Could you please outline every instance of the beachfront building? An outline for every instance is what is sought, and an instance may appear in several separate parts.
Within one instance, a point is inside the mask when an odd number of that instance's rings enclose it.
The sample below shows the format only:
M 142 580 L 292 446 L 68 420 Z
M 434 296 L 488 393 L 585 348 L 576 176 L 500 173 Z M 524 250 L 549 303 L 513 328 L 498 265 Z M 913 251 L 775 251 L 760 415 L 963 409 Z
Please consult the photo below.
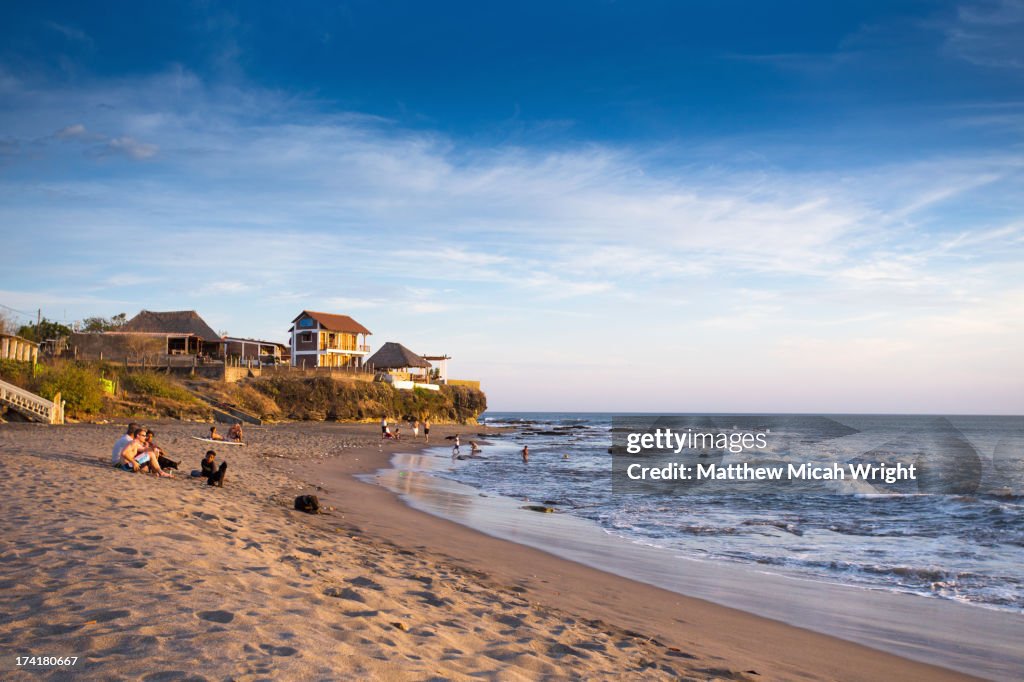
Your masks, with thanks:
M 367 359 L 366 365 L 373 368 L 380 379 L 388 382 L 400 389 L 425 388 L 431 390 L 439 390 L 439 386 L 435 383 L 430 383 L 432 366 L 427 359 L 418 355 L 399 343 L 395 342 L 385 342 L 380 349 Z
M 194 310 L 162 312 L 143 310 L 115 331 L 73 333 L 69 345 L 77 356 L 87 357 L 101 355 L 104 359 L 115 360 L 177 356 L 192 356 L 211 359 L 224 357 L 225 342 Z
M 226 345 L 226 356 L 232 358 L 236 358 L 244 362 L 252 360 L 264 364 L 281 364 L 287 353 L 287 345 L 280 343 L 256 339 L 224 336 L 223 340 Z
M 305 310 L 293 320 L 290 330 L 291 364 L 297 367 L 313 368 L 318 367 L 363 367 L 365 357 L 369 354 L 368 336 L 372 334 L 369 330 L 349 316 Z

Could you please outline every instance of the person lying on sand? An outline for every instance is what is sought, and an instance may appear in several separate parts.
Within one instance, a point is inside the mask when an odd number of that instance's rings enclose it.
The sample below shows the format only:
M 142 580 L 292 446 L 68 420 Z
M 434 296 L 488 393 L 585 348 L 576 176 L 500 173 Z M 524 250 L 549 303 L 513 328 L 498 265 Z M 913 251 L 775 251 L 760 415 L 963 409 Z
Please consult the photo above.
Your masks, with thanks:
M 211 440 L 220 441 L 224 440 L 223 436 L 217 433 L 216 426 L 211 426 L 210 431 L 208 438 Z
M 242 427 L 240 422 L 233 424 L 228 433 L 228 439 L 237 442 L 241 442 L 243 439 Z

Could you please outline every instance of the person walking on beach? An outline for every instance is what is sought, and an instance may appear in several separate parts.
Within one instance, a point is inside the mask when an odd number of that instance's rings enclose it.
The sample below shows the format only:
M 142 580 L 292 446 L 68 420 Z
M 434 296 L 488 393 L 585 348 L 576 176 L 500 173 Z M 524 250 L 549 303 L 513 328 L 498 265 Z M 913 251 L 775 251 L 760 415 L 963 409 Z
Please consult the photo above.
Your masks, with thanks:
M 522 460 L 524 464 L 528 463 L 529 457 L 529 453 L 528 446 L 524 446 L 521 452 Z
M 430 429 L 431 425 L 429 420 L 424 421 L 424 426 L 425 442 L 429 443 L 429 437 Z
M 413 429 L 414 439 L 418 437 L 419 425 L 420 424 L 418 420 L 416 420 L 413 425 Z
M 457 433 L 454 439 L 454 445 L 452 453 L 453 458 L 460 454 L 460 438 Z
M 381 439 L 384 440 L 388 435 L 388 424 L 386 416 L 381 417 Z

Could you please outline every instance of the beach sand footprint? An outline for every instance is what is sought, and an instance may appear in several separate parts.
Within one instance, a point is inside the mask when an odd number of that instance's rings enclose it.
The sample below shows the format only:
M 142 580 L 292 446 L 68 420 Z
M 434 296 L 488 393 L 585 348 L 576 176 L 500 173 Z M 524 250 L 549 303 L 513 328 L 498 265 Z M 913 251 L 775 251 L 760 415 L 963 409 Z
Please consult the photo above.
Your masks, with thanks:
M 327 587 L 323 593 L 326 596 L 353 601 L 365 604 L 366 602 L 366 598 L 356 590 L 352 588 Z
M 178 670 L 169 670 L 167 671 L 162 671 L 150 674 L 142 678 L 143 682 L 206 682 L 207 678 L 186 671 Z
M 369 578 L 361 576 L 347 579 L 345 581 L 354 586 L 366 588 L 378 591 L 382 591 L 385 589 L 380 584 Z
M 283 657 L 287 657 L 292 656 L 298 653 L 298 650 L 292 647 L 286 646 L 276 646 L 268 644 L 260 644 L 259 646 L 263 651 L 272 656 Z
M 205 611 L 197 612 L 196 615 L 201 619 L 212 622 L 221 623 L 228 623 L 234 620 L 235 614 L 231 612 L 222 610 L 215 610 L 211 611 Z

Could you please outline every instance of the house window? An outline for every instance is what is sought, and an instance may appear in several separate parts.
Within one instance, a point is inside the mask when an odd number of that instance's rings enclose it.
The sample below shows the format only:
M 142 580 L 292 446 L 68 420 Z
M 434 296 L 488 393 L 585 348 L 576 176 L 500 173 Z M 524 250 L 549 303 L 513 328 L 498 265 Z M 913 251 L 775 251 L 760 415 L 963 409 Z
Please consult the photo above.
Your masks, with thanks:
M 310 332 L 306 332 L 299 335 L 300 341 L 304 343 L 308 343 L 312 341 L 312 335 Z

